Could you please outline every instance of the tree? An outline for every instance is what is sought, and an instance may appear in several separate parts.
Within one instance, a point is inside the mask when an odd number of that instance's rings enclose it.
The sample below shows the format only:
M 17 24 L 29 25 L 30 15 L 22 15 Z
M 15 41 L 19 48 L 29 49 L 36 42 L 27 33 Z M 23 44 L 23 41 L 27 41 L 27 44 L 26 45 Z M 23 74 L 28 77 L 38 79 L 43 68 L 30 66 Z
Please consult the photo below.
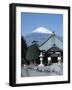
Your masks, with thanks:
M 36 59 L 38 59 L 39 55 L 39 50 L 37 44 L 34 44 L 30 46 L 27 51 L 26 58 L 29 62 L 30 60 L 30 63 L 34 63 L 33 62 L 35 63 Z
M 26 41 L 25 41 L 23 36 L 21 36 L 21 61 L 22 65 L 25 61 L 23 61 L 27 59 L 26 58 L 27 46 Z
M 36 40 L 32 41 L 32 44 L 35 45 L 36 45 L 38 41 L 34 41 Z

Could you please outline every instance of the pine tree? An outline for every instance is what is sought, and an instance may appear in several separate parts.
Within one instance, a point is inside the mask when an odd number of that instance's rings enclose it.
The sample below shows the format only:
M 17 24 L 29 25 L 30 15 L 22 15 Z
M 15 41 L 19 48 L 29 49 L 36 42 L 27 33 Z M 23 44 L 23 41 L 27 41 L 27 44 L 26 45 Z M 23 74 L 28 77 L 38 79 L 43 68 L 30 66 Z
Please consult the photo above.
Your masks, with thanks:
M 34 44 L 29 47 L 27 51 L 26 58 L 30 63 L 34 63 L 33 62 L 35 63 L 37 61 L 35 60 L 39 58 L 39 52 L 38 45 L 36 43 Z

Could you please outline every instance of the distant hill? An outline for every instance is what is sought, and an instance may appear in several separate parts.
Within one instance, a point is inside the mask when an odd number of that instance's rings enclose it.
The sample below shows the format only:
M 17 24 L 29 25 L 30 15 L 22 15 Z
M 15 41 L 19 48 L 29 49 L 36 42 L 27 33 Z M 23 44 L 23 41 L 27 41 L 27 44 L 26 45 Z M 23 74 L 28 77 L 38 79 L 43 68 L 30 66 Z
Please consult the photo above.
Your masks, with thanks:
M 32 43 L 32 41 L 39 41 L 37 43 L 40 45 L 47 39 L 51 36 L 52 32 L 49 30 L 43 27 L 38 27 L 40 28 L 35 29 L 33 32 L 26 36 L 25 37 L 26 42 L 29 47 Z
M 34 33 L 27 35 L 25 38 L 27 44 L 29 47 L 32 43 L 32 41 L 39 41 L 37 43 L 40 45 L 47 39 L 52 35 L 49 34 L 37 33 Z
M 50 32 L 52 31 L 44 27 L 39 27 L 36 29 L 31 33 L 25 36 L 24 37 L 28 46 L 30 46 L 31 45 L 33 41 L 38 41 L 37 44 L 41 45 L 43 43 L 53 35 L 53 32 Z M 63 38 L 57 35 L 56 36 L 59 40 L 63 41 Z

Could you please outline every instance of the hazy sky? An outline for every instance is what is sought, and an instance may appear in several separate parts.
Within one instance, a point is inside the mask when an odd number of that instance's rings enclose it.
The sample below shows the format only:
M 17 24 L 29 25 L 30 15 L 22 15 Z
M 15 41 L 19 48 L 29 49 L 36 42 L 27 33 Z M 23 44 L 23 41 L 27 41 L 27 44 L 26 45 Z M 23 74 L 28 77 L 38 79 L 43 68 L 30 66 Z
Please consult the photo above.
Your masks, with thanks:
M 63 34 L 63 15 L 61 14 L 53 14 L 39 13 L 28 13 L 22 12 L 21 15 L 21 31 L 22 35 L 27 35 L 37 28 L 40 27 L 44 27 L 50 30 L 55 32 L 57 35 L 62 36 Z

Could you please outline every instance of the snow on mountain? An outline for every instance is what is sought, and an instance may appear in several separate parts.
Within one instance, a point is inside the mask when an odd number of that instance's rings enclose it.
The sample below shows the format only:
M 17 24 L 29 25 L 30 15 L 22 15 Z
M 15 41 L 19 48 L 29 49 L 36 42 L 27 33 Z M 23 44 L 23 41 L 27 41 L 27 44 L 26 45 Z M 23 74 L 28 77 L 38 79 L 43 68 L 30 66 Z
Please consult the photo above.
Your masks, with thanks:
M 48 34 L 52 34 L 52 32 L 48 29 L 44 27 L 39 27 L 32 32 L 33 33 L 43 33 Z

